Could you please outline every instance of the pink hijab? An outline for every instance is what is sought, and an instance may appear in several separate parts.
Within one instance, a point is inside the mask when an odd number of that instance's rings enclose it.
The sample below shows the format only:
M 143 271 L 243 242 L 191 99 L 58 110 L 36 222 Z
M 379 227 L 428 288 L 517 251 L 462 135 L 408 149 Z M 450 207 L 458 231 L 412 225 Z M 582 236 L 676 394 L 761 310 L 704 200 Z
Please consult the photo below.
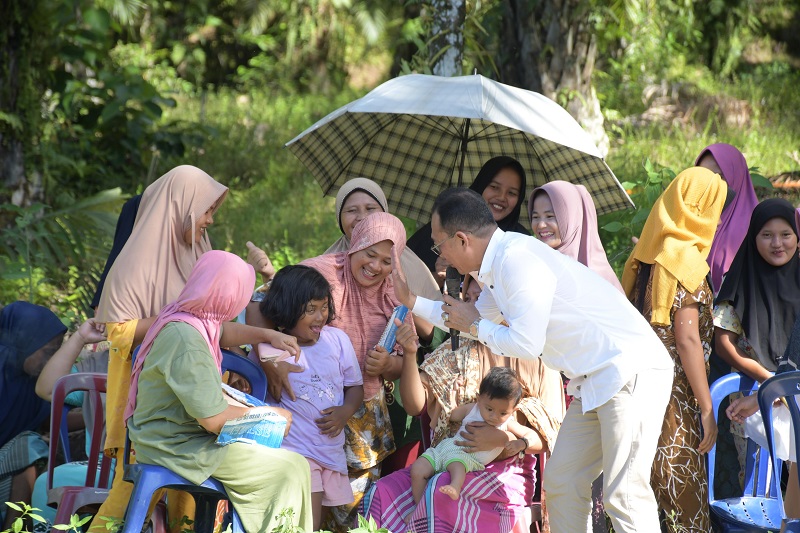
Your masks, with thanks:
M 748 231 L 751 215 L 758 202 L 744 155 L 734 146 L 724 143 L 717 143 L 707 147 L 700 153 L 695 162 L 696 165 L 708 152 L 712 155 L 722 172 L 722 177 L 729 187 L 735 191 L 736 195 L 731 204 L 723 211 L 707 260 L 711 270 L 712 288 L 716 293 L 721 288 L 722 278 L 729 268 Z
M 380 378 L 368 376 L 363 372 L 367 353 L 377 344 L 392 312 L 400 303 L 394 293 L 392 277 L 388 276 L 380 284 L 370 287 L 362 287 L 354 278 L 351 271 L 351 255 L 385 240 L 393 242 L 393 255 L 398 258 L 405 247 L 406 237 L 405 228 L 399 219 L 389 213 L 373 213 L 357 224 L 352 233 L 350 247 L 347 251 L 324 255 L 305 260 L 301 264 L 314 268 L 322 274 L 330 284 L 337 316 L 330 324 L 341 329 L 350 337 L 364 378 L 364 396 L 367 400 L 373 398 L 379 391 L 382 383 Z M 410 311 L 405 321 L 413 326 Z
M 255 273 L 253 267 L 234 254 L 218 250 L 207 251 L 200 257 L 190 274 L 186 284 L 176 300 L 163 308 L 145 336 L 131 373 L 131 384 L 124 416 L 125 421 L 132 416 L 135 408 L 138 389 L 138 382 L 144 363 L 158 334 L 169 322 L 184 322 L 194 327 L 207 343 L 209 350 L 217 365 L 221 369 L 222 356 L 219 343 L 222 329 L 221 324 L 231 320 L 243 310 L 249 301 L 255 281 Z
M 610 265 L 599 237 L 596 209 L 590 194 L 583 185 L 577 185 L 564 181 L 553 181 L 535 189 L 529 198 L 528 207 L 529 221 L 532 217 L 534 198 L 541 191 L 548 195 L 552 204 L 562 241 L 557 250 L 563 254 L 573 258 L 597 273 L 623 293 L 622 287 Z

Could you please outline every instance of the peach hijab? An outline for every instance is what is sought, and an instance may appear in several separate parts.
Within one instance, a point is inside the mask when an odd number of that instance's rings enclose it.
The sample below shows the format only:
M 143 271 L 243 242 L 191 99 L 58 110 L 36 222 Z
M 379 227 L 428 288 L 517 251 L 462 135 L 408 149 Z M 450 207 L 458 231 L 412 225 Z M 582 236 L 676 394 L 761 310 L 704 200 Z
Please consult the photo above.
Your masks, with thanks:
M 342 329 L 351 340 L 363 375 L 365 401 L 373 398 L 379 391 L 382 385 L 381 378 L 365 375 L 364 368 L 367 352 L 377 344 L 393 310 L 400 303 L 394 292 L 392 276 L 387 276 L 379 285 L 371 287 L 363 287 L 354 278 L 351 271 L 351 255 L 388 239 L 393 245 L 393 257 L 399 257 L 405 247 L 406 235 L 404 226 L 398 218 L 388 213 L 373 213 L 357 224 L 353 230 L 349 251 L 332 254 L 328 254 L 305 260 L 301 264 L 314 268 L 322 274 L 330 284 L 336 312 L 336 316 L 330 325 Z M 406 318 L 406 323 L 413 325 L 410 311 Z
M 557 251 L 578 261 L 597 273 L 622 292 L 622 287 L 609 262 L 599 236 L 596 209 L 590 194 L 584 186 L 558 180 L 550 182 L 533 190 L 528 203 L 528 216 L 530 221 L 532 217 L 534 198 L 540 193 L 547 194 L 552 204 L 562 242 Z
M 229 189 L 198 168 L 186 164 L 174 168 L 147 187 L 143 194 L 132 233 L 110 270 L 99 303 L 96 318 L 103 322 L 125 322 L 129 320 L 156 316 L 164 306 L 175 299 L 183 288 L 198 258 L 212 248 L 208 235 L 203 235 L 199 243 L 195 244 L 194 231 L 196 219 L 204 214 L 215 203 L 219 206 Z M 184 239 L 184 231 L 192 229 L 192 245 L 187 244 Z

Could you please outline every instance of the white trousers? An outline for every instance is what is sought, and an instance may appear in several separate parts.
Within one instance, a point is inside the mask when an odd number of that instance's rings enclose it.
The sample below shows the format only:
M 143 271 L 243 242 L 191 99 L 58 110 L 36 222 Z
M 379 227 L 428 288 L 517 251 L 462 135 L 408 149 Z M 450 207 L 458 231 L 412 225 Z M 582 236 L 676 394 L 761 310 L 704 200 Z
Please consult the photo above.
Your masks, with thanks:
M 581 401 L 577 398 L 571 403 L 558 435 L 552 457 L 547 461 L 543 479 L 552 533 L 591 533 L 591 483 L 603 472 L 604 505 L 617 533 L 660 533 L 657 503 L 650 485 L 651 471 L 666 409 L 671 393 L 673 369 L 643 371 L 636 375 L 608 402 L 584 414 Z

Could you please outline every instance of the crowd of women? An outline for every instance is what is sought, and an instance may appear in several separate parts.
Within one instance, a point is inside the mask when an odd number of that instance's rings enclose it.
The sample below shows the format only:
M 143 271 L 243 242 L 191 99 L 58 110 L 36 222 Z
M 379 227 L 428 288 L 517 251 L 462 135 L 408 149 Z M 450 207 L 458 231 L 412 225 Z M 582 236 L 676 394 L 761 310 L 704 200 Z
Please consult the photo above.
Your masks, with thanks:
M 392 270 L 402 269 L 414 293 L 437 299 L 441 292 L 445 270 L 427 224 L 408 239 L 401 221 L 389 213 L 390 203 L 377 183 L 359 176 L 338 190 L 335 216 L 343 236 L 323 254 L 276 272 L 267 255 L 248 242 L 248 263 L 230 253 L 213 250 L 207 231 L 228 189 L 196 167 L 180 166 L 161 176 L 123 210 L 94 316 L 62 343 L 66 329 L 48 309 L 19 301 L 0 310 L 1 392 L 15 406 L 0 413 L 0 501 L 31 501 L 43 509 L 42 481 L 35 481 L 48 450 L 37 430 L 47 418 L 53 383 L 63 374 L 79 371 L 107 371 L 105 454 L 120 459 L 128 428 L 138 462 L 163 465 L 197 484 L 210 476 L 222 482 L 247 531 L 271 532 L 291 509 L 291 522 L 303 530 L 347 531 L 361 513 L 392 531 L 527 531 L 528 512 L 536 487 L 536 460 L 558 445 L 558 431 L 567 403 L 562 376 L 539 362 L 500 356 L 466 335 L 454 350 L 443 331 L 408 313 L 404 335 L 388 350 L 377 344 L 398 301 L 393 289 Z M 594 202 L 585 186 L 553 181 L 526 194 L 526 173 L 518 161 L 504 155 L 488 160 L 470 187 L 483 196 L 501 230 L 528 233 L 520 221 L 524 200 L 533 236 L 599 274 L 629 298 L 658 334 L 675 362 L 673 389 L 652 471 L 652 485 L 668 531 L 710 532 L 704 455 L 717 443 L 742 459 L 743 416 L 755 409 L 731 406 L 732 423 L 716 427 L 709 392 L 710 359 L 714 353 L 721 371 L 739 371 L 761 382 L 770 376 L 784 356 L 800 303 L 797 224 L 793 206 L 780 198 L 757 202 L 743 154 L 728 144 L 714 144 L 673 180 L 656 202 L 618 281 L 600 241 Z M 476 450 L 488 450 L 508 438 L 500 429 L 478 423 L 457 434 L 448 417 L 457 406 L 475 401 L 482 378 L 495 366 L 511 367 L 524 388 L 516 420 L 537 433 L 540 443 L 521 454 L 503 453 L 484 469 L 468 473 L 457 501 L 436 489 L 417 506 L 412 498 L 409 468 L 426 445 L 456 436 Z M 221 390 L 221 347 L 252 347 L 249 357 L 265 369 L 273 411 L 288 420 L 282 449 L 242 444 L 219 447 L 214 442 L 224 422 L 245 415 L 249 408 L 230 404 Z M 90 526 L 90 531 L 106 531 L 107 520 L 122 521 L 131 491 L 117 459 L 111 492 Z M 173 523 L 194 513 L 186 494 L 169 491 L 165 499 Z M 586 531 L 604 531 L 601 477 L 595 484 L 595 519 Z M 473 276 L 465 276 L 461 288 L 464 301 L 475 301 L 483 288 Z M 733 459 L 723 480 L 735 488 L 741 470 Z M 91 355 L 81 349 L 105 338 L 108 350 Z M 450 483 L 446 472 L 432 481 L 438 487 Z M 271 359 L 263 343 L 285 354 Z M 257 273 L 264 283 L 253 292 Z M 246 323 L 231 321 L 241 313 Z

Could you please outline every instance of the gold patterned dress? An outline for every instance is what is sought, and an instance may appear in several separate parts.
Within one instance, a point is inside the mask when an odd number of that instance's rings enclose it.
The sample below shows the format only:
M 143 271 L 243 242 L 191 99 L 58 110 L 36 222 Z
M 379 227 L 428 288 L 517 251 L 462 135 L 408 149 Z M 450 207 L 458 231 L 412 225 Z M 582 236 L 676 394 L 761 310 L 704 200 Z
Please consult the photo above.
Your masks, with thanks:
M 675 311 L 687 305 L 699 304 L 699 331 L 706 367 L 706 376 L 709 372 L 708 361 L 711 351 L 713 336 L 713 319 L 712 315 L 713 295 L 708 283 L 705 279 L 692 294 L 679 283 L 672 303 L 670 326 L 652 325 L 654 330 L 668 350 L 675 364 L 672 394 L 666 413 L 651 476 L 651 484 L 660 507 L 665 513 L 664 525 L 668 531 L 692 533 L 706 533 L 711 530 L 709 515 L 707 489 L 707 477 L 704 458 L 697 450 L 702 439 L 699 407 L 681 363 L 672 326 Z M 652 272 L 646 287 L 642 314 L 650 321 L 651 310 Z M 636 286 L 633 301 L 637 301 L 641 287 Z

